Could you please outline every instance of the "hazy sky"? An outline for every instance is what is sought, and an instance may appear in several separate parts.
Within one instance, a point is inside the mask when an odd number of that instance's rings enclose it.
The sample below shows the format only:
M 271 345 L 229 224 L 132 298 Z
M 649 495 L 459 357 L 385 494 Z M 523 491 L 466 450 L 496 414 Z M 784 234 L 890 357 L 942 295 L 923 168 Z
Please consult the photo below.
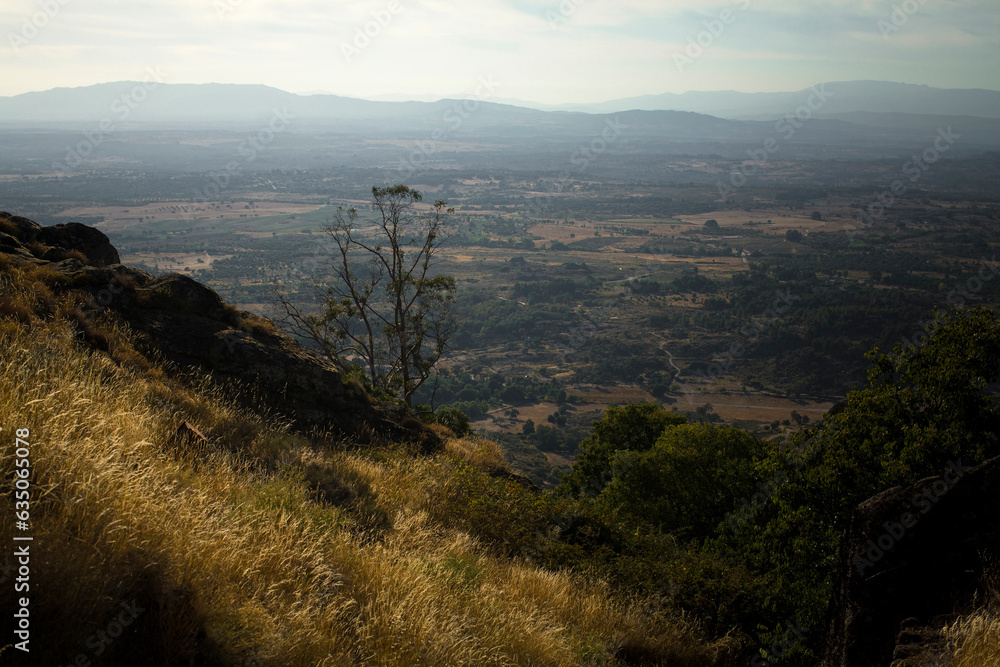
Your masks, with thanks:
M 321 0 L 1 0 L 0 95 L 121 80 L 141 80 L 148 71 L 159 71 L 166 83 L 262 83 L 293 92 L 321 91 L 356 97 L 399 95 L 418 98 L 475 94 L 480 78 L 499 84 L 494 96 L 548 103 L 593 102 L 650 93 L 714 90 L 770 91 L 797 90 L 822 81 L 877 79 L 944 87 L 1000 89 L 1000 0 L 851 0 L 820 2 L 813 0 L 724 0 L 719 2 L 628 0 L 387 0 L 341 2 Z

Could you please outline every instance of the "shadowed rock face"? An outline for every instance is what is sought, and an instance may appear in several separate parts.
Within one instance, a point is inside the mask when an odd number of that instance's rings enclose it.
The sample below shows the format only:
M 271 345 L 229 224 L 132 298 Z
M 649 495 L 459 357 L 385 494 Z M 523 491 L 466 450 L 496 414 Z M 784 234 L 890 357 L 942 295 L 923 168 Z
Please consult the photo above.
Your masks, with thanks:
M 934 625 L 935 618 L 951 614 L 980 587 L 984 556 L 1000 554 L 1000 456 L 972 469 L 955 460 L 941 476 L 924 479 L 912 486 L 889 489 L 856 507 L 844 536 L 831 607 L 824 667 L 852 667 L 885 666 L 892 662 L 898 638 L 904 640 L 903 626 Z
M 0 218 L 6 221 L 8 226 L 14 226 L 18 231 L 13 235 L 23 245 L 37 243 L 65 250 L 76 250 L 82 253 L 90 263 L 99 266 L 111 265 L 120 263 L 119 254 L 106 235 L 94 228 L 80 223 L 72 222 L 43 228 L 32 220 L 0 211 Z M 56 259 L 51 256 L 44 259 Z
M 178 365 L 199 368 L 222 380 L 234 382 L 241 388 L 240 399 L 264 414 L 278 413 L 302 430 L 315 429 L 348 435 L 365 434 L 380 440 L 416 441 L 425 452 L 439 449 L 442 443 L 430 430 L 404 425 L 403 417 L 374 405 L 363 389 L 346 385 L 335 368 L 293 339 L 278 332 L 263 319 L 226 305 L 216 292 L 188 277 L 176 273 L 154 277 L 144 271 L 120 265 L 117 252 L 101 231 L 76 223 L 44 228 L 29 220 L 0 212 L 0 251 L 13 261 L 42 264 L 69 277 L 71 288 L 93 295 L 91 310 L 107 308 L 116 312 L 139 335 L 141 347 Z M 86 263 L 75 257 L 50 262 L 45 257 L 50 252 L 29 244 L 36 243 L 80 252 L 88 259 Z

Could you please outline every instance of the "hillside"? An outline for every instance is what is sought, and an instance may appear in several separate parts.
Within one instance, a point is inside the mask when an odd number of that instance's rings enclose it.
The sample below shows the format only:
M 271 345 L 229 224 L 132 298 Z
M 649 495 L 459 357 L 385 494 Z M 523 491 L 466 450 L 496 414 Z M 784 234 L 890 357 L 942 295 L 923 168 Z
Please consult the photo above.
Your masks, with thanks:
M 993 665 L 1000 652 L 997 590 L 977 550 L 993 547 L 1000 533 L 993 496 L 999 475 L 996 404 L 983 390 L 1000 358 L 1000 323 L 985 311 L 942 319 L 926 349 L 874 360 L 881 373 L 911 383 L 872 382 L 791 443 L 809 454 L 808 466 L 787 457 L 789 443 L 764 441 L 735 428 L 693 423 L 652 403 L 612 408 L 598 423 L 560 492 L 541 492 L 511 470 L 497 444 L 474 436 L 458 437 L 440 424 L 425 424 L 399 407 L 376 402 L 265 319 L 227 306 L 212 290 L 176 274 L 157 277 L 120 264 L 117 251 L 98 230 L 73 223 L 50 228 L 0 212 L 0 429 L 8 443 L 0 460 L 10 495 L 19 469 L 30 468 L 27 528 L 5 511 L 3 529 L 30 537 L 30 658 L 14 664 L 67 664 L 83 658 L 104 665 L 678 665 L 815 664 L 838 647 L 824 635 L 825 621 L 843 618 L 854 628 L 866 613 L 884 614 L 879 645 L 918 664 L 933 652 L 964 666 Z M 919 532 L 924 559 L 901 547 L 878 562 L 912 590 L 931 584 L 920 575 L 940 529 L 962 527 L 965 537 L 948 542 L 949 572 L 963 575 L 944 601 L 922 609 L 870 600 L 870 581 L 834 577 L 864 540 L 847 533 L 844 560 L 837 564 L 838 517 L 850 516 L 849 525 L 876 524 L 920 483 L 935 490 L 944 457 L 965 456 L 964 485 L 953 479 Z M 781 474 L 788 482 L 759 504 L 755 490 Z M 872 423 L 909 423 L 897 442 Z M 23 605 L 6 585 L 0 598 L 9 610 Z M 25 657 L 8 643 L 3 659 Z M 916 616 L 898 633 L 899 614 Z M 977 577 L 964 576 L 972 553 Z M 855 448 L 862 432 L 878 434 Z
M 349 428 L 306 429 L 216 373 L 167 359 L 169 348 L 150 349 L 134 312 L 146 297 L 162 300 L 145 314 L 149 332 L 172 316 L 211 318 L 190 312 L 199 301 L 156 294 L 165 283 L 100 258 L 99 252 L 22 240 L 40 231 L 32 222 L 4 215 L 1 237 L 0 347 L 5 351 L 0 377 L 4 434 L 27 428 L 31 467 L 31 659 L 23 664 L 62 664 L 80 653 L 109 665 L 516 664 L 637 664 L 630 654 L 690 665 L 715 665 L 728 644 L 698 640 L 696 627 L 678 615 L 651 614 L 597 580 L 548 570 L 509 556 L 458 528 L 450 518 L 466 481 L 512 494 L 522 488 L 509 475 L 501 452 L 488 441 L 455 438 L 439 427 L 444 443 L 433 452 L 419 444 L 439 436 L 417 425 L 418 437 L 387 439 L 394 423 L 374 406 Z M 230 313 L 231 331 L 275 354 L 307 354 L 261 321 Z M 100 277 L 117 276 L 130 305 L 103 309 Z M 93 638 L 120 614 L 123 604 L 136 612 L 123 634 L 103 646 Z M 3 450 L 4 479 L 13 480 L 14 448 Z M 352 398 L 351 411 L 370 402 L 361 393 Z M 3 605 L 13 609 L 12 589 L 4 586 Z M 12 530 L 10 512 L 4 514 L 5 530 Z

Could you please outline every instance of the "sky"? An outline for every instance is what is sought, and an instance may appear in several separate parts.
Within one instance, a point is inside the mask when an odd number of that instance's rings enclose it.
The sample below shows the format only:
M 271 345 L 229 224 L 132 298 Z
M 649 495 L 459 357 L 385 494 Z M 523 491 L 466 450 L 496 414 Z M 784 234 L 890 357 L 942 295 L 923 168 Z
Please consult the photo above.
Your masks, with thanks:
M 546 104 L 589 103 L 641 95 L 694 90 L 795 91 L 821 82 L 865 79 L 921 84 L 946 88 L 1000 88 L 1000 0 L 847 0 L 820 2 L 813 0 L 464 0 L 281 0 L 3 0 L 0 6 L 0 96 L 148 77 L 152 71 L 165 83 L 256 83 L 298 93 L 322 92 L 373 99 L 430 99 L 476 95 Z

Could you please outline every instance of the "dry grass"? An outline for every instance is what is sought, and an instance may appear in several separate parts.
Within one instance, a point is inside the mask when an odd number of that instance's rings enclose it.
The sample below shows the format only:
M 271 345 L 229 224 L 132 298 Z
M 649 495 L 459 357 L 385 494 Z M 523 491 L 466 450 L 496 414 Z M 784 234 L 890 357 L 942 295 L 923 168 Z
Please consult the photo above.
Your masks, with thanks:
M 185 389 L 146 368 L 115 362 L 111 356 L 82 347 L 65 320 L 21 322 L 0 319 L 0 427 L 7 438 L 17 427 L 31 430 L 33 569 L 32 615 L 40 664 L 60 664 L 87 650 L 86 637 L 112 620 L 122 602 L 134 600 L 146 610 L 103 658 L 109 664 L 245 664 L 251 657 L 266 665 L 615 665 L 617 652 L 654 656 L 668 664 L 713 664 L 718 647 L 704 646 L 682 619 L 653 619 L 628 602 L 613 599 L 605 586 L 488 555 L 470 536 L 432 521 L 427 507 L 451 466 L 444 459 L 313 451 L 306 440 L 239 410 L 204 384 L 202 389 Z M 483 441 L 452 440 L 449 454 L 480 465 L 502 465 L 501 452 Z M 189 419 L 210 437 L 210 446 L 198 453 L 177 453 L 172 435 L 181 419 Z M 5 444 L 0 460 L 4 480 L 13 479 L 14 448 Z M 10 587 L 3 587 L 3 604 L 12 604 Z M 11 531 L 9 511 L 0 522 Z
M 496 442 L 484 438 L 469 437 L 465 438 L 452 438 L 446 441 L 445 453 L 451 456 L 477 468 L 489 471 L 499 469 L 510 471 L 503 450 Z
M 18 226 L 10 219 L 3 215 L 0 219 L 0 232 L 16 237 L 19 237 L 20 230 Z
M 946 636 L 958 645 L 951 662 L 952 667 L 992 667 L 1000 664 L 1000 617 L 995 610 L 984 610 L 976 614 L 961 619 L 946 629 Z
M 987 579 L 987 599 L 984 605 L 975 613 L 962 617 L 943 630 L 949 645 L 955 647 L 949 663 L 953 667 L 993 667 L 1000 664 L 1000 574 Z

